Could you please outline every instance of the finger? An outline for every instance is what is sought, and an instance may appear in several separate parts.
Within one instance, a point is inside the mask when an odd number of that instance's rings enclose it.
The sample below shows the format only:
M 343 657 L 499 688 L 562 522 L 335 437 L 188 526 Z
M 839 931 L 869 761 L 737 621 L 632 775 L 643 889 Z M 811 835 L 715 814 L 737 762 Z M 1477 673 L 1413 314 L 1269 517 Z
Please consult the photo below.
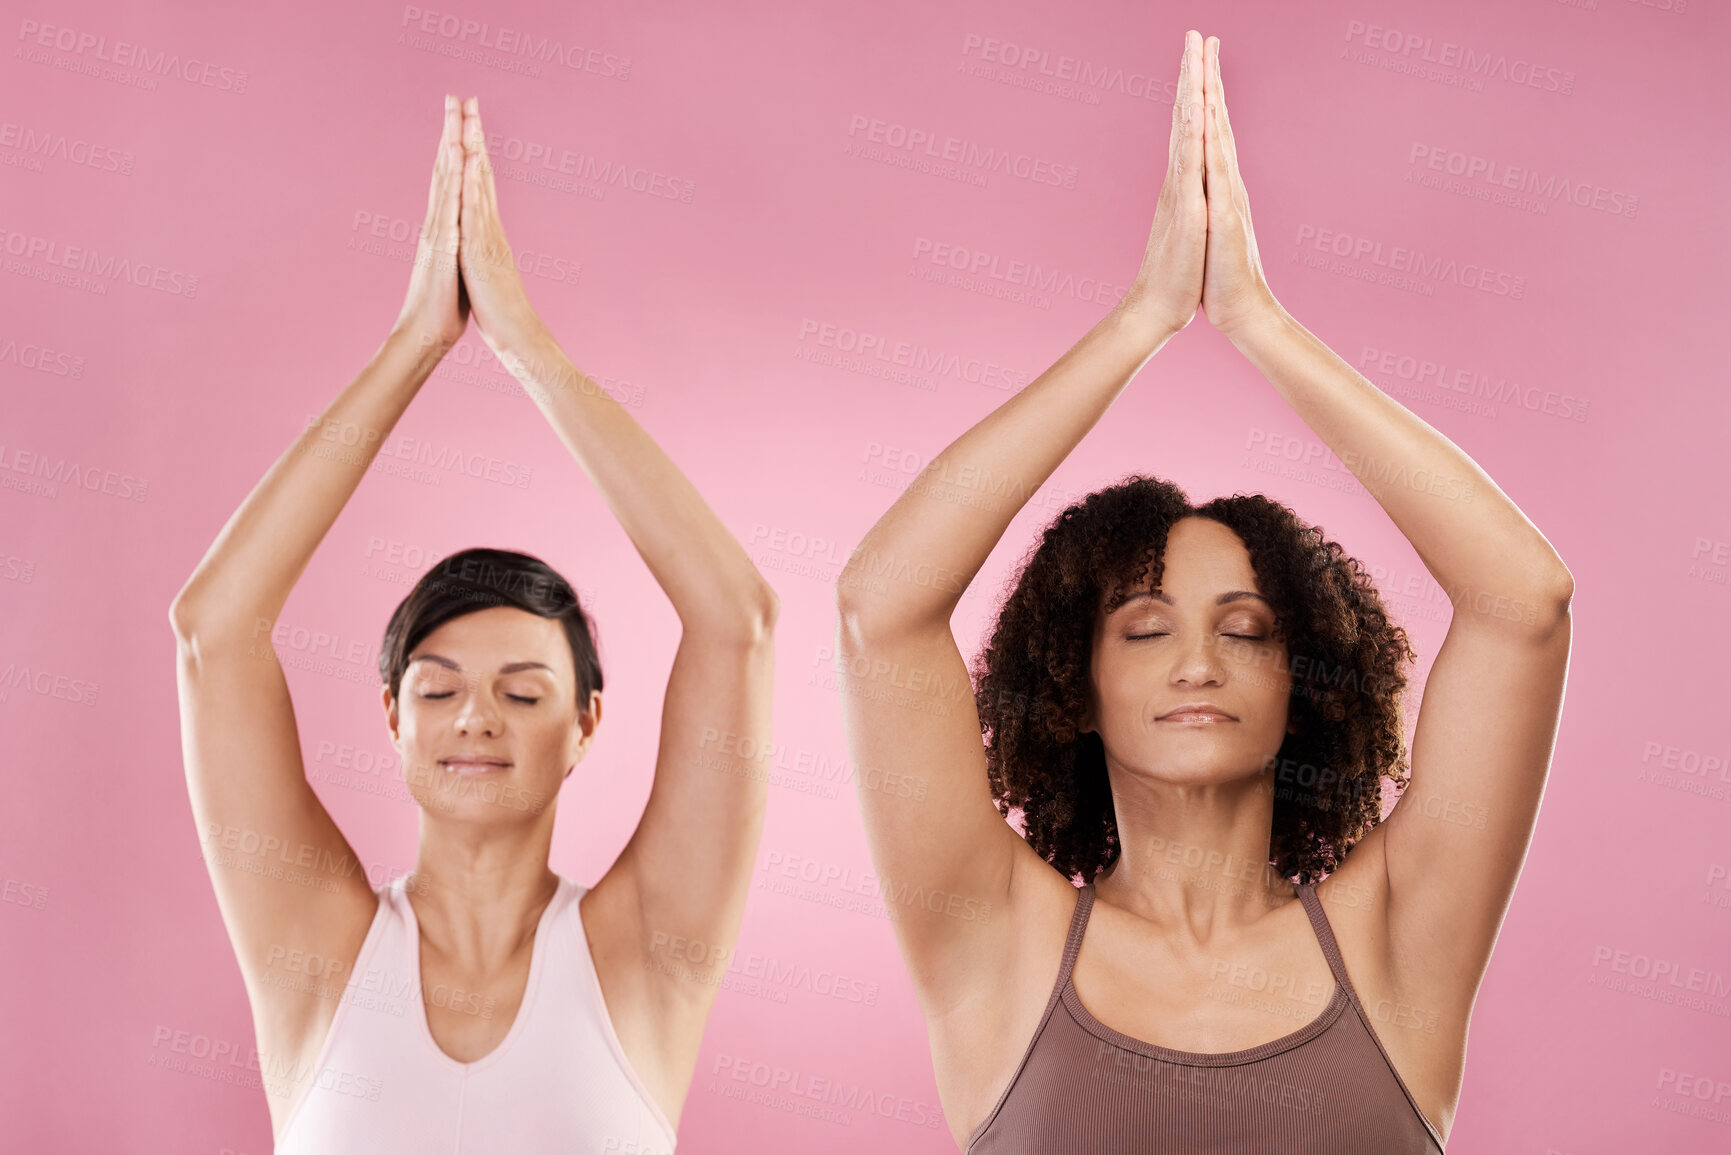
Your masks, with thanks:
M 496 205 L 485 147 L 484 131 L 480 119 L 477 97 L 470 97 L 463 104 L 463 184 L 466 211 L 472 213 L 478 229 L 482 227 L 481 222 L 485 220 L 488 230 L 494 227 L 493 218 L 496 213 Z
M 1204 197 L 1204 108 L 1202 84 L 1203 74 L 1203 42 L 1200 33 L 1191 30 L 1187 35 L 1187 92 L 1183 94 L 1187 108 L 1186 132 L 1182 152 L 1182 171 L 1187 178 L 1184 183 L 1184 194 L 1200 204 Z
M 1202 158 L 1201 39 L 1199 34 L 1192 30 L 1187 32 L 1174 105 L 1174 119 L 1168 166 L 1175 177 L 1192 179 L 1185 184 L 1196 184 L 1194 191 L 1199 196 Z
M 454 95 L 446 94 L 445 121 L 442 143 L 444 176 L 437 234 L 445 252 L 454 253 L 459 230 L 462 185 L 461 176 L 461 104 Z
M 1212 64 L 1210 72 L 1217 110 L 1217 115 L 1221 128 L 1222 145 L 1226 160 L 1233 174 L 1237 175 L 1237 160 L 1234 135 L 1230 124 L 1229 111 L 1224 92 L 1222 73 L 1219 54 L 1220 43 L 1215 37 Z
M 1192 76 L 1191 61 L 1191 34 L 1187 31 L 1178 75 L 1172 112 L 1172 121 L 1169 139 L 1169 165 L 1174 165 L 1179 157 L 1179 148 L 1186 134 L 1190 103 L 1187 93 Z
M 457 128 L 459 122 L 453 112 L 459 108 L 454 97 L 447 95 L 439 147 L 429 191 L 428 208 L 422 231 L 422 239 L 437 251 L 448 248 L 455 234 L 456 224 L 457 195 L 460 190 L 460 157 Z
M 434 221 L 443 202 L 446 181 L 450 174 L 450 160 L 448 146 L 452 139 L 450 112 L 452 97 L 447 94 L 444 115 L 441 124 L 441 134 L 435 156 L 435 164 L 429 185 L 428 199 L 426 215 L 427 227 Z
M 1205 164 L 1210 177 L 1209 192 L 1210 206 L 1223 202 L 1230 178 L 1227 155 L 1223 141 L 1223 128 L 1220 113 L 1219 91 L 1213 66 L 1217 56 L 1217 39 L 1211 37 L 1206 47 L 1208 61 L 1205 70 L 1205 101 L 1207 108 L 1205 115 Z
M 477 153 L 477 159 L 481 180 L 481 189 L 486 209 L 492 216 L 497 214 L 497 197 L 494 170 L 487 144 L 478 106 L 478 97 L 472 97 L 469 102 L 473 112 L 473 130 Z

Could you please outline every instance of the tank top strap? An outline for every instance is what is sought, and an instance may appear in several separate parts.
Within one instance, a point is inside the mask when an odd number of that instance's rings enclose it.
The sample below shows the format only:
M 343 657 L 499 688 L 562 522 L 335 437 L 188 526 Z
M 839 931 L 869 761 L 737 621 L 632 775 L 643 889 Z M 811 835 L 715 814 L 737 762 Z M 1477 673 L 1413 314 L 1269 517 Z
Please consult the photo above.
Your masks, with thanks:
M 1090 882 L 1078 889 L 1076 901 L 1062 958 L 1054 995 L 1061 993 L 1063 987 L 1069 982 L 1075 961 L 1078 955 L 1095 896 L 1094 884 Z
M 1356 1000 L 1356 994 L 1348 977 L 1342 956 L 1321 902 L 1311 884 L 1298 884 L 1297 891 L 1312 925 L 1313 929 L 1337 983 Z

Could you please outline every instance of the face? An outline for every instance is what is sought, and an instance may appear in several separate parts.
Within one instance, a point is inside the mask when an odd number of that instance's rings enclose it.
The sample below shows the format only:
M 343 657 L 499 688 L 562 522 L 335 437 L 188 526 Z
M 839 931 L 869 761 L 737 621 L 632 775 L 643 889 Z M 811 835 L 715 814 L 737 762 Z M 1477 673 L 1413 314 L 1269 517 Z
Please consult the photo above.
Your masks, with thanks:
M 1256 779 L 1287 735 L 1291 678 L 1285 643 L 1273 640 L 1274 611 L 1260 596 L 1247 549 L 1232 529 L 1210 519 L 1191 517 L 1177 521 L 1168 536 L 1161 589 L 1150 594 L 1146 585 L 1109 615 L 1102 612 L 1096 622 L 1092 662 L 1092 697 L 1084 729 L 1099 732 L 1112 776 L 1126 773 L 1177 785 L 1201 785 Z M 1172 711 L 1195 703 L 1215 707 L 1222 715 L 1185 717 Z
M 561 623 L 512 607 L 495 607 L 457 617 L 434 630 L 412 651 L 395 701 L 386 686 L 382 693 L 393 741 L 401 754 L 408 789 L 422 808 L 439 816 L 470 821 L 513 821 L 535 817 L 551 807 L 565 778 L 584 755 L 600 718 L 601 692 L 592 692 L 588 716 L 579 715 L 576 704 L 576 671 L 570 645 Z

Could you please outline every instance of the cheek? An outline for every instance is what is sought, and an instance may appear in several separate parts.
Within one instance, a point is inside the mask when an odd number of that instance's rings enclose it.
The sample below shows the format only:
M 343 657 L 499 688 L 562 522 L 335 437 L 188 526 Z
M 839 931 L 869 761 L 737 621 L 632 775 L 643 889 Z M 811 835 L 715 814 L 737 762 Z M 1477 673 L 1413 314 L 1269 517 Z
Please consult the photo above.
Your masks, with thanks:
M 1099 656 L 1093 664 L 1093 692 L 1097 727 L 1104 735 L 1128 727 L 1140 727 L 1161 679 L 1161 675 L 1146 662 L 1125 661 L 1108 656 Z

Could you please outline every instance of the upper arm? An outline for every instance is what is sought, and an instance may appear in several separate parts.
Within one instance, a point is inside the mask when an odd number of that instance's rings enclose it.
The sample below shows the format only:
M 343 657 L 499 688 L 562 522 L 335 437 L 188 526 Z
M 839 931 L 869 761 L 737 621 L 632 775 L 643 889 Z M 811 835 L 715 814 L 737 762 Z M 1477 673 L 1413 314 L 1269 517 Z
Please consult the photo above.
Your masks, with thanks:
M 1570 646 L 1571 620 L 1565 598 L 1539 603 L 1533 624 L 1505 620 L 1458 608 L 1426 682 L 1412 747 L 1410 783 L 1378 832 L 1386 875 L 1389 961 L 1394 981 L 1418 996 L 1466 1011 L 1484 973 L 1531 839 L 1550 764 L 1562 700 Z
M 666 687 L 653 785 L 640 822 L 616 861 L 586 896 L 585 921 L 601 933 L 591 947 L 622 1042 L 636 1055 L 656 1057 L 651 1069 L 672 1073 L 695 1064 L 702 1029 L 742 918 L 762 826 L 767 786 L 774 659 L 773 614 L 756 629 L 726 634 L 688 626 L 681 636 Z
M 297 1032 L 335 1011 L 330 999 L 289 973 L 289 960 L 306 955 L 351 962 L 371 924 L 378 900 L 357 857 L 306 780 L 292 702 L 268 636 L 256 643 L 181 639 L 178 643 L 177 672 L 185 772 L 198 835 L 220 909 L 264 1035 L 261 1048 L 292 1042 Z
M 835 678 L 841 697 L 851 763 L 882 897 L 912 979 L 929 1019 L 941 1016 L 986 990 L 998 989 L 1019 964 L 1010 908 L 1023 888 L 1074 889 L 1008 825 L 992 801 L 979 717 L 968 672 L 947 622 L 870 633 L 844 611 L 840 625 Z

